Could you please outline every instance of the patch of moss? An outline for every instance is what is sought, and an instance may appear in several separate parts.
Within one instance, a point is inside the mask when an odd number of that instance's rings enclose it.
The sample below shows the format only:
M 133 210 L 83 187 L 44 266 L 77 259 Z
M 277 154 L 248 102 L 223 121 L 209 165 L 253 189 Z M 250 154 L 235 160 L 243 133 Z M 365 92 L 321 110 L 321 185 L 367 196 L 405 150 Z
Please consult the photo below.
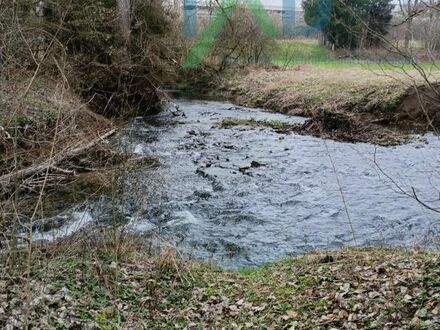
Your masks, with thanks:
M 252 119 L 230 118 L 224 118 L 220 124 L 221 127 L 226 128 L 232 127 L 235 126 L 241 126 L 262 127 L 266 127 L 274 129 L 286 129 L 294 126 L 296 125 L 280 122 L 282 121 L 274 119 L 272 120 L 258 120 Z

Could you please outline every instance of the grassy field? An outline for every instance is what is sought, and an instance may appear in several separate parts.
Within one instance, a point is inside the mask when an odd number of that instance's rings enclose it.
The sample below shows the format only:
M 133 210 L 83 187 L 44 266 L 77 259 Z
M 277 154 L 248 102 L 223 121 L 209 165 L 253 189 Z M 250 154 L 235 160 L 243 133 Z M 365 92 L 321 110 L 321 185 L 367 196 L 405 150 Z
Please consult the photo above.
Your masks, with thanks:
M 273 63 L 279 65 L 283 66 L 288 65 L 294 65 L 300 61 L 328 62 L 330 57 L 329 53 L 325 47 L 320 46 L 316 40 L 310 40 L 307 39 L 303 40 L 277 40 L 275 45 L 272 50 L 272 59 Z
M 310 39 L 298 39 L 296 40 L 277 40 L 272 50 L 272 60 L 273 64 L 283 67 L 291 67 L 301 65 L 311 65 L 322 68 L 344 69 L 345 68 L 361 68 L 367 70 L 381 70 L 412 69 L 411 64 L 400 61 L 392 62 L 386 61 L 388 57 L 384 51 L 379 49 L 368 51 L 354 51 L 353 54 L 356 58 L 350 58 L 347 52 L 334 53 L 330 51 L 323 46 L 319 44 L 318 40 Z M 424 70 L 440 71 L 440 62 L 435 63 L 418 63 Z
M 436 329 L 440 324 L 440 256 L 435 253 L 388 249 L 350 249 L 337 252 L 313 254 L 287 259 L 258 268 L 229 271 L 205 264 L 180 260 L 170 251 L 153 258 L 142 252 L 145 247 L 124 244 L 113 251 L 111 244 L 94 248 L 89 245 L 79 248 L 79 240 L 72 240 L 61 254 L 55 247 L 35 252 L 30 283 L 17 268 L 15 276 L 0 276 L 0 327 L 14 326 L 22 329 L 26 324 L 34 328 L 80 329 L 299 329 Z

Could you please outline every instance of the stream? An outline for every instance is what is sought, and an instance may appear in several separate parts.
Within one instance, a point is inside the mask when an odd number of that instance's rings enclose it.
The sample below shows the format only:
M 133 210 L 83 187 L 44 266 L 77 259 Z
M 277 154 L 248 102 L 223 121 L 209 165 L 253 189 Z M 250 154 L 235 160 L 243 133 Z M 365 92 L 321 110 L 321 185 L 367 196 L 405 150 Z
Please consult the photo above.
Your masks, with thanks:
M 301 123 L 306 119 L 235 106 L 225 102 L 176 99 L 180 113 L 166 111 L 154 117 L 136 118 L 126 125 L 110 142 L 139 156 L 150 156 L 159 159 L 160 166 L 144 166 L 128 171 L 120 178 L 123 194 L 117 201 L 104 194 L 85 204 L 77 205 L 64 211 L 55 217 L 64 220 L 59 228 L 35 233 L 36 239 L 52 239 L 98 223 L 108 223 L 114 219 L 115 209 L 120 220 L 131 230 L 174 246 L 184 255 L 191 254 L 201 260 L 212 260 L 224 267 L 232 268 L 253 266 L 313 250 L 334 249 L 355 245 L 364 246 L 377 245 L 437 247 L 440 228 L 440 214 L 429 210 L 401 191 L 412 193 L 413 188 L 419 198 L 434 207 L 440 207 L 440 139 L 433 135 L 415 137 L 412 143 L 395 147 L 379 147 L 369 144 L 344 143 L 296 134 L 280 134 L 268 127 L 235 126 L 228 128 L 221 127 L 220 122 L 226 118 L 236 118 Z

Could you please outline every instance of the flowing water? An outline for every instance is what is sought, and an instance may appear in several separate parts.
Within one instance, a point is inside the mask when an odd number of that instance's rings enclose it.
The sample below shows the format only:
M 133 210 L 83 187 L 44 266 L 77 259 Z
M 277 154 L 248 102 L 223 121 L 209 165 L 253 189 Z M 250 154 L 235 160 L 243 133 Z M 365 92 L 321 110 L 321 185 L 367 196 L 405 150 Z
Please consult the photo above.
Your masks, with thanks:
M 103 224 L 114 218 L 114 209 L 129 229 L 138 232 L 153 233 L 164 241 L 175 245 L 184 254 L 194 253 L 200 259 L 211 259 L 226 267 L 251 266 L 278 259 L 284 256 L 319 249 L 334 249 L 354 245 L 396 245 L 433 247 L 440 228 L 440 214 L 429 210 L 413 199 L 402 193 L 415 191 L 418 197 L 433 207 L 440 207 L 440 138 L 431 135 L 417 138 L 410 144 L 394 147 L 376 147 L 372 145 L 343 143 L 308 136 L 279 134 L 270 128 L 243 126 L 223 128 L 218 124 L 225 118 L 241 118 L 287 122 L 301 122 L 305 119 L 234 106 L 223 102 L 184 100 L 175 101 L 184 115 L 175 116 L 169 110 L 155 117 L 137 118 L 128 124 L 111 142 L 140 156 L 151 156 L 160 160 L 161 166 L 141 166 L 123 176 L 124 197 L 116 202 L 104 195 L 85 205 L 79 205 L 57 216 L 69 220 L 56 232 L 58 236 L 98 222 Z M 36 233 L 40 238 L 49 239 L 54 235 L 51 231 Z

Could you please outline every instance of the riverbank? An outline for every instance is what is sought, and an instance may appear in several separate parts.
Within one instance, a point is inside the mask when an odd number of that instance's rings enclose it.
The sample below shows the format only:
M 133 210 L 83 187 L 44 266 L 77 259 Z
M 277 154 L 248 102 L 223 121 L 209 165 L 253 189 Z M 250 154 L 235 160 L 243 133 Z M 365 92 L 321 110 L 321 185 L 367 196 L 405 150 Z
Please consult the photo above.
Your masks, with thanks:
M 25 71 L 18 75 L 0 78 L 0 227 L 3 233 L 0 239 L 2 242 L 19 227 L 25 226 L 36 218 L 45 218 L 72 203 L 77 203 L 101 192 L 111 186 L 111 173 L 107 170 L 124 160 L 126 156 L 116 152 L 113 147 L 104 142 L 104 138 L 116 132 L 117 125 L 113 121 L 91 111 L 86 103 L 62 81 L 41 75 L 33 79 Z
M 369 142 L 381 145 L 394 145 L 403 143 L 408 140 L 413 133 L 423 133 L 436 128 L 440 123 L 440 107 L 431 90 L 423 85 L 418 73 L 413 70 L 401 70 L 397 68 L 390 70 L 370 70 L 359 68 L 325 68 L 308 65 L 299 65 L 294 68 L 283 70 L 276 68 L 269 69 L 261 68 L 246 69 L 222 76 L 220 86 L 213 93 L 218 93 L 240 105 L 264 108 L 285 114 L 303 116 L 311 118 L 303 125 L 294 127 L 290 130 L 300 134 L 306 134 L 351 142 Z M 425 71 L 433 86 L 438 86 L 438 72 Z M 419 86 L 415 90 L 414 85 Z
M 144 252 L 147 248 L 135 236 L 118 242 L 90 242 L 77 237 L 34 251 L 29 282 L 18 267 L 8 269 L 10 275 L 0 278 L 0 326 L 8 328 L 22 328 L 26 321 L 35 328 L 106 329 L 130 329 L 139 328 L 162 329 L 180 328 L 191 329 L 211 328 L 278 329 L 393 329 L 397 328 L 416 329 L 434 329 L 440 325 L 440 254 L 419 251 L 381 248 L 369 249 L 345 249 L 337 252 L 313 253 L 284 260 L 258 268 L 235 271 L 223 270 L 211 265 L 177 258 L 173 251 L 167 251 L 154 258 Z
M 22 76 L 12 76 L 7 79 L 3 77 L 0 81 L 0 148 L 2 155 L 0 166 L 0 175 L 2 175 L 44 162 L 50 157 L 55 158 L 57 154 L 64 153 L 68 156 L 69 148 L 78 144 L 86 145 L 90 141 L 115 129 L 115 124 L 110 120 L 91 111 L 86 102 L 73 92 L 61 81 L 42 76 L 37 77 L 30 82 L 30 78 L 23 74 Z M 4 180 L 0 180 L 4 184 Z

